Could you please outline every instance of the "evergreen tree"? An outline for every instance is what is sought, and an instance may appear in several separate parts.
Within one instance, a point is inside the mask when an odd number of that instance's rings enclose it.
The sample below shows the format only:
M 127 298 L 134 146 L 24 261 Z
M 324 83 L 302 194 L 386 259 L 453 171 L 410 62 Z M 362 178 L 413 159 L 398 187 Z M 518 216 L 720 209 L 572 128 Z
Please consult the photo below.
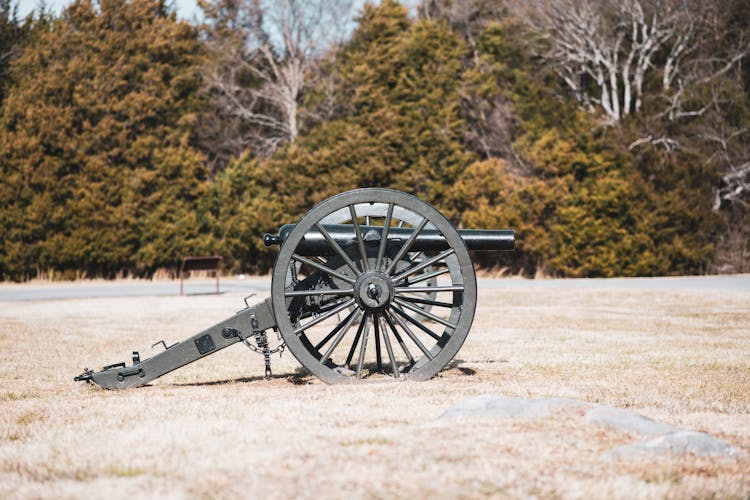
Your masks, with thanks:
M 51 269 L 109 276 L 119 271 L 142 273 L 175 263 L 176 259 L 204 244 L 198 233 L 201 225 L 194 208 L 205 187 L 204 159 L 191 145 L 196 114 L 200 104 L 196 97 L 199 84 L 196 70 L 201 53 L 195 29 L 175 18 L 163 0 L 78 0 L 71 4 L 47 32 L 40 34 L 11 66 L 14 85 L 7 94 L 0 125 L 0 159 L 5 188 L 0 202 L 4 209 L 3 277 L 17 279 Z
M 385 1 L 377 7 L 367 5 L 359 19 L 359 25 L 350 44 L 343 49 L 337 69 L 341 86 L 340 91 L 351 107 L 345 119 L 355 123 L 377 141 L 382 152 L 384 176 L 373 180 L 420 196 L 451 214 L 455 215 L 447 200 L 445 191 L 475 157 L 464 150 L 463 139 L 467 128 L 461 114 L 461 96 L 464 62 L 469 54 L 468 46 L 444 23 L 422 19 L 410 25 L 405 7 L 393 1 Z
M 9 73 L 8 69 L 11 61 L 20 54 L 20 50 L 24 40 L 30 30 L 30 21 L 28 20 L 23 22 L 18 19 L 17 10 L 18 4 L 10 0 L 0 0 L 0 107 L 5 93 L 5 88 L 10 84 L 9 79 Z

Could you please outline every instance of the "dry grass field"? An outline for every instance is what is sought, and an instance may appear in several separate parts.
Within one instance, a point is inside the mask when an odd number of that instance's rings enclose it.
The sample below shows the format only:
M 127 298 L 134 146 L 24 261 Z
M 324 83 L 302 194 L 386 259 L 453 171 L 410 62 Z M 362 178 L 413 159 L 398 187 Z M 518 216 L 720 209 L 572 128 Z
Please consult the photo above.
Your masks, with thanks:
M 264 381 L 262 359 L 239 344 L 173 373 L 141 389 L 113 393 L 71 380 L 83 369 L 128 360 L 132 349 L 147 357 L 154 341 L 176 342 L 234 313 L 242 304 L 242 295 L 86 299 L 0 303 L 0 498 L 238 498 L 463 498 L 504 497 L 621 498 L 750 497 L 750 292 L 552 289 L 551 290 L 481 290 L 475 325 L 453 364 L 431 381 L 329 386 L 305 374 L 291 354 L 273 358 L 274 379 Z M 645 439 L 638 434 L 583 424 L 579 410 L 569 409 L 544 419 L 438 418 L 450 405 L 481 393 L 530 398 L 566 397 L 629 409 L 682 428 L 707 432 L 737 448 L 739 457 L 659 456 L 642 459 L 612 459 L 606 453 L 618 445 Z

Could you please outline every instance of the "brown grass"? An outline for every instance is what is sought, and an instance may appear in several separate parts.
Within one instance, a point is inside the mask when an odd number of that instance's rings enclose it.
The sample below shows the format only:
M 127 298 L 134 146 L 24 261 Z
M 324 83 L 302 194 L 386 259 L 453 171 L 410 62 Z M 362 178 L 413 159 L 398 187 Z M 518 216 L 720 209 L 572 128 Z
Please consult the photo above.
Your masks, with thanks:
M 656 497 L 748 497 L 750 484 L 750 293 L 571 290 L 481 290 L 477 318 L 458 360 L 431 381 L 329 387 L 301 371 L 291 354 L 273 358 L 275 379 L 264 382 L 262 360 L 237 345 L 162 378 L 148 388 L 114 393 L 71 381 L 82 368 L 128 360 L 131 349 L 146 356 L 155 340 L 178 341 L 234 313 L 243 303 L 240 295 L 47 301 L 0 304 L 0 498 L 165 497 L 377 498 L 396 497 L 438 498 L 504 496 L 651 498 Z M 481 393 L 535 398 L 566 397 L 628 408 L 680 427 L 709 432 L 741 450 L 738 460 L 692 457 L 662 457 L 647 461 L 606 459 L 606 451 L 641 437 L 620 431 L 583 425 L 578 408 L 542 420 L 484 419 L 436 419 L 452 403 Z

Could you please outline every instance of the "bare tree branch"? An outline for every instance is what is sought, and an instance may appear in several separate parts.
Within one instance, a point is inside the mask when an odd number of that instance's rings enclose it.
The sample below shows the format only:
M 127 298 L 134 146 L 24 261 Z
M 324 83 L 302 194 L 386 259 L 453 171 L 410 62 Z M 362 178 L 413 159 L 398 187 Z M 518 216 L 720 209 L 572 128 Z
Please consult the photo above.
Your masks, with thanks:
M 315 73 L 319 58 L 328 50 L 342 41 L 351 25 L 352 0 L 202 0 L 201 5 L 205 12 L 207 21 L 203 28 L 207 48 L 212 56 L 210 62 L 204 69 L 206 91 L 217 113 L 230 119 L 225 130 L 213 139 L 229 145 L 233 155 L 250 148 L 256 156 L 266 157 L 282 144 L 294 141 L 299 133 L 299 104 Z
M 661 71 L 661 90 L 669 102 L 668 115 L 670 119 L 699 116 L 706 111 L 701 109 L 685 111 L 681 108 L 687 89 L 710 82 L 732 70 L 750 53 L 750 42 L 742 41 L 724 58 L 700 58 L 696 49 L 706 35 L 697 27 L 707 8 L 699 2 L 644 0 L 603 1 L 583 0 L 551 0 L 535 2 L 533 9 L 524 17 L 532 28 L 549 41 L 550 49 L 546 56 L 555 65 L 562 80 L 584 106 L 598 105 L 612 124 L 631 113 L 641 111 L 644 95 L 644 86 L 650 72 Z
M 717 149 L 709 159 L 722 177 L 716 188 L 715 210 L 728 201 L 746 205 L 750 197 L 748 163 L 750 144 L 745 130 L 736 130 L 737 125 L 722 119 L 722 109 L 730 105 L 722 88 L 730 72 L 737 71 L 750 53 L 750 33 L 747 28 L 736 27 L 727 31 L 726 13 L 721 10 L 722 6 L 703 0 L 537 0 L 530 4 L 519 0 L 515 4 L 516 11 L 534 31 L 547 40 L 548 49 L 545 56 L 561 79 L 584 108 L 601 110 L 607 124 L 614 125 L 632 113 L 646 113 L 653 119 L 664 121 L 663 131 L 636 139 L 627 148 L 632 151 L 647 145 L 670 153 L 683 148 L 679 140 L 668 135 L 677 121 L 684 125 L 712 114 L 717 133 L 703 139 Z
M 747 156 L 747 148 L 741 147 L 747 135 L 747 129 L 742 128 L 729 132 L 721 131 L 720 134 L 707 134 L 703 138 L 716 144 L 719 149 L 713 154 L 720 157 L 720 162 L 727 166 L 719 184 L 714 190 L 715 196 L 713 210 L 718 211 L 725 202 L 737 203 L 747 208 L 750 207 L 750 166 L 750 160 Z
M 649 136 L 637 139 L 628 146 L 628 150 L 631 151 L 645 144 L 651 145 L 656 148 L 660 147 L 669 152 L 682 148 L 681 144 L 676 140 L 666 137 L 654 137 L 650 135 Z

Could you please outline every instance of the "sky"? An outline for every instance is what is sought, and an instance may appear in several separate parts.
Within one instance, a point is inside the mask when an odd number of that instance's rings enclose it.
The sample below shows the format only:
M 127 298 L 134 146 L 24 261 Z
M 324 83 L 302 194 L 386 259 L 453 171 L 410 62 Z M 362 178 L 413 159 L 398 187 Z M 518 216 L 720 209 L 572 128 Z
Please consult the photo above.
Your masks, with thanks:
M 177 16 L 182 19 L 191 20 L 195 17 L 199 16 L 200 10 L 197 6 L 197 0 L 172 0 L 177 12 Z M 18 17 L 22 19 L 27 15 L 39 7 L 41 0 L 20 0 L 18 3 Z M 72 0 L 44 0 L 48 10 L 56 14 L 60 13 L 62 8 L 70 4 Z
M 166 0 L 175 6 L 178 18 L 190 21 L 201 18 L 202 12 L 197 5 L 197 0 Z M 18 6 L 18 16 L 21 20 L 33 11 L 38 10 L 40 4 L 43 0 L 17 0 Z M 64 7 L 70 4 L 73 0 L 44 0 L 48 11 L 58 15 Z M 409 8 L 413 15 L 419 0 L 402 0 L 401 3 Z M 364 4 L 366 0 L 354 0 L 353 5 L 354 7 L 353 12 L 358 12 Z

